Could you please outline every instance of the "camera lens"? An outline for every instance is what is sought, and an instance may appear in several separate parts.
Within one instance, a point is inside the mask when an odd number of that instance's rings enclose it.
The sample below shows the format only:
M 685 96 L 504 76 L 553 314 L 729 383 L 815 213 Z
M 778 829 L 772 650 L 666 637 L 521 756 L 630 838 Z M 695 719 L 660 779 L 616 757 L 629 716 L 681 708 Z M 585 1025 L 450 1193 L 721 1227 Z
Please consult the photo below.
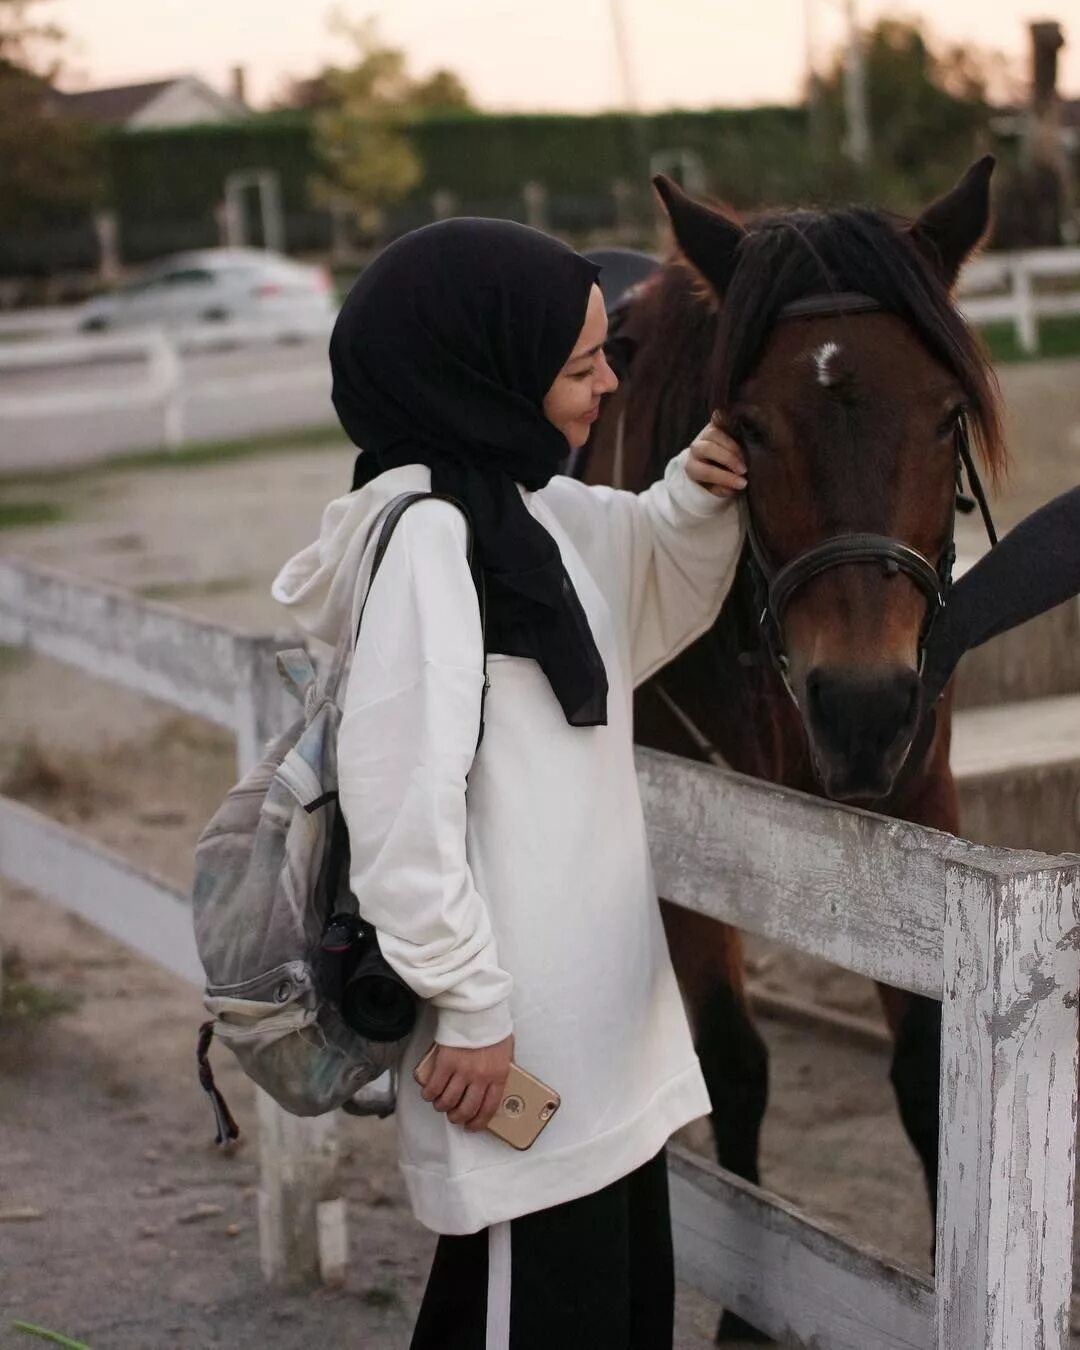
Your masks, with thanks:
M 371 943 L 345 981 L 340 1001 L 342 1017 L 353 1030 L 373 1041 L 388 1042 L 399 1040 L 410 1033 L 415 1023 L 417 1002 L 415 995 L 386 962 L 375 943 Z

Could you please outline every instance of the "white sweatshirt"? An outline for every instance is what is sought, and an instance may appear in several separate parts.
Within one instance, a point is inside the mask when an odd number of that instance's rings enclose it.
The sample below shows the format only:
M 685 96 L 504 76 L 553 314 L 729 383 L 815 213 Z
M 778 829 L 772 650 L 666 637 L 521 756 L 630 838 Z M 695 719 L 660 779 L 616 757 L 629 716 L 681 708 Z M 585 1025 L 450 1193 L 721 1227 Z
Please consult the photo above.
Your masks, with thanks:
M 731 583 L 742 540 L 741 511 L 688 479 L 684 453 L 670 464 L 665 479 L 639 495 L 557 479 L 523 500 L 555 540 L 589 621 L 610 681 L 606 727 L 571 728 L 535 661 L 490 653 L 485 738 L 474 760 L 483 673 L 478 605 L 465 554 L 466 527 L 459 510 L 441 501 L 416 504 L 400 520 L 373 587 L 347 685 L 338 751 L 340 792 L 351 840 L 351 883 L 363 916 L 378 928 L 383 955 L 425 1002 L 402 1064 L 397 1114 L 401 1165 L 417 1218 L 438 1233 L 466 1233 L 596 1191 L 652 1158 L 673 1131 L 710 1109 L 665 942 L 650 865 L 632 752 L 632 689 L 712 625 Z M 529 1151 L 518 1152 L 491 1135 L 466 1132 L 422 1099 L 411 1072 L 432 1041 L 473 1048 L 492 1044 L 514 1031 L 516 1062 L 557 1090 L 563 1105 Z M 355 624 L 371 564 L 364 543 L 378 510 L 401 492 L 430 489 L 430 471 L 408 465 L 327 506 L 320 539 L 285 565 L 272 590 L 313 637 L 334 644 L 346 622 Z

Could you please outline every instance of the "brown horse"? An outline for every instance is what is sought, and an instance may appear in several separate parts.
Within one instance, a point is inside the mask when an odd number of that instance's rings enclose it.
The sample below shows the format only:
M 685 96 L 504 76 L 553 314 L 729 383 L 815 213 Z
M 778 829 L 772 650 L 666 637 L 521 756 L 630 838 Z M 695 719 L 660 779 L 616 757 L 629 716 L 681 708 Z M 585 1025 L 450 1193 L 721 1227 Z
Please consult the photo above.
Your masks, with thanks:
M 867 208 L 769 215 L 747 223 L 692 201 L 665 179 L 656 180 L 681 254 L 636 291 L 613 331 L 613 353 L 626 367 L 623 385 L 607 402 L 587 450 L 584 477 L 641 491 L 712 415 L 741 443 L 749 463 L 748 507 L 754 536 L 716 626 L 637 693 L 635 734 L 640 743 L 692 757 L 722 759 L 739 771 L 954 833 L 958 827 L 957 798 L 949 767 L 950 715 L 946 696 L 930 744 L 909 757 L 921 711 L 919 665 L 928 625 L 950 581 L 960 448 L 970 433 L 992 476 L 1003 469 L 1004 453 L 996 384 L 989 364 L 949 298 L 960 267 L 988 229 L 991 160 L 986 159 L 911 225 Z M 720 1163 L 756 1183 L 759 1133 L 767 1095 L 767 1052 L 747 1010 L 738 932 L 667 904 L 664 921 L 713 1102 L 712 1125 Z M 940 1005 L 884 986 L 879 990 L 895 1044 L 890 1073 L 903 1123 L 922 1162 L 933 1204 L 937 1188 Z M 718 1338 L 748 1334 L 748 1327 L 728 1316 Z

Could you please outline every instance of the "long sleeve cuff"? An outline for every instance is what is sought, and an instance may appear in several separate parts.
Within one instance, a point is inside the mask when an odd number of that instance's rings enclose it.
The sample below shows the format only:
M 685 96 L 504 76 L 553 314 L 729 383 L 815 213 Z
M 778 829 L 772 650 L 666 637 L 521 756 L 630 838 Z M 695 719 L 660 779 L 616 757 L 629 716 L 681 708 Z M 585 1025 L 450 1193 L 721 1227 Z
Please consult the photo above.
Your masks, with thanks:
M 688 447 L 669 462 L 665 474 L 665 482 L 669 495 L 677 506 L 690 515 L 701 518 L 711 517 L 734 505 L 735 497 L 719 497 L 689 477 L 685 467 L 690 453 Z
M 459 1048 L 478 1049 L 496 1044 L 511 1034 L 513 1028 L 510 1012 L 509 1000 L 503 1000 L 490 1007 L 472 1011 L 444 1008 L 437 1009 L 437 1023 L 435 1039 L 439 1044 Z

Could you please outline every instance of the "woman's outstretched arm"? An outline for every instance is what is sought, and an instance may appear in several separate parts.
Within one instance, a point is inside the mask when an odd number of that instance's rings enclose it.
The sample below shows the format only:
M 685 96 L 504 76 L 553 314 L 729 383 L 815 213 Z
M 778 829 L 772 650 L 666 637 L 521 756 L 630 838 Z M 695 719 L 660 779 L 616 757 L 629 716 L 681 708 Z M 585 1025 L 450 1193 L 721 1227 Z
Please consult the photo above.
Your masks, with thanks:
M 965 652 L 1048 610 L 1080 593 L 1080 486 L 1057 497 L 1025 518 L 956 582 L 928 640 L 923 679 L 927 703 L 934 703 Z
M 588 486 L 566 478 L 556 478 L 538 495 L 550 507 L 585 559 L 626 636 L 634 684 L 639 684 L 672 659 L 713 623 L 732 584 L 745 533 L 744 514 L 738 500 L 746 478 L 721 464 L 715 455 L 738 456 L 738 447 L 708 426 L 690 447 L 669 461 L 663 478 L 638 494 L 602 486 Z M 706 483 L 725 494 L 718 496 Z M 720 448 L 710 439 L 720 437 Z

